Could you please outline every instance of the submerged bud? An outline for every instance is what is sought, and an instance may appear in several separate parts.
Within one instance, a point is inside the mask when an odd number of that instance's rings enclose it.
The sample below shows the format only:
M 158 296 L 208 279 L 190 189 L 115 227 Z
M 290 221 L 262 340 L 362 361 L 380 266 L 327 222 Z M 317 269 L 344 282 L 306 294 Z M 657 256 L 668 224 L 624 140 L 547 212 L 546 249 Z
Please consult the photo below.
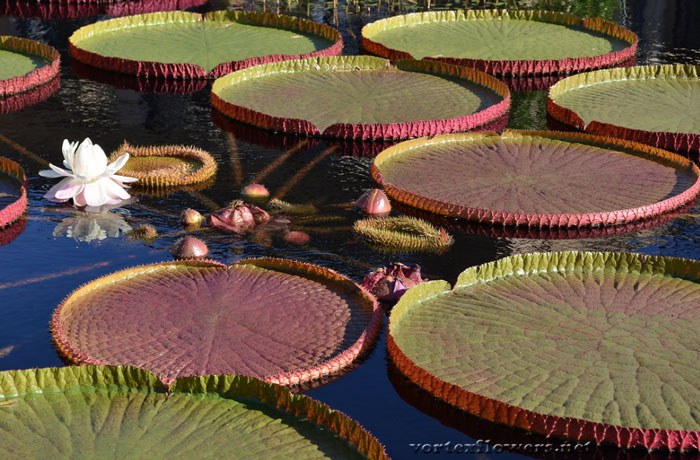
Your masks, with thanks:
M 129 237 L 135 239 L 139 239 L 147 241 L 153 241 L 158 237 L 158 233 L 154 226 L 147 224 L 142 224 L 127 233 Z
M 253 203 L 258 204 L 263 204 L 267 202 L 270 194 L 266 187 L 261 184 L 252 184 L 245 187 L 241 190 L 241 195 L 248 200 Z
M 208 253 L 208 247 L 203 241 L 191 236 L 185 236 L 174 243 L 171 249 L 171 254 L 177 259 L 197 259 L 206 257 Z
M 379 189 L 371 189 L 363 194 L 355 203 L 356 207 L 365 213 L 371 215 L 380 216 L 389 214 L 391 210 L 391 205 L 389 199 L 383 191 Z
M 190 208 L 183 210 L 180 216 L 180 221 L 184 226 L 191 227 L 195 227 L 201 225 L 204 218 L 198 211 Z
M 294 244 L 301 245 L 308 243 L 310 239 L 310 237 L 307 233 L 299 231 L 290 231 L 285 234 L 283 238 L 286 242 Z

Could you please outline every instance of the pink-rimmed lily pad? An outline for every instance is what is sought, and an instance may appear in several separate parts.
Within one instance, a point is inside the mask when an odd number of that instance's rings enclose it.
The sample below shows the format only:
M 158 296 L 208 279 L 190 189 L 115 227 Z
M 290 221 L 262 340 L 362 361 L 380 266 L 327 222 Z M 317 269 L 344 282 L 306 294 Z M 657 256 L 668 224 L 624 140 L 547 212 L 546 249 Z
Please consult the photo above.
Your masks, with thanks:
M 253 65 L 318 56 L 334 56 L 341 53 L 343 45 L 339 32 L 331 27 L 301 18 L 267 13 L 218 11 L 202 14 L 177 11 L 137 15 L 103 21 L 80 28 L 69 39 L 71 56 L 84 63 L 103 69 L 150 78 L 168 78 L 185 79 L 218 77 Z
M 56 93 L 60 87 L 60 76 L 58 75 L 48 82 L 32 88 L 26 91 L 0 98 L 0 114 L 12 112 L 32 106 L 46 100 Z
M 695 415 L 700 408 L 699 365 L 700 341 L 695 331 L 700 324 L 700 261 L 622 253 L 593 253 L 565 252 L 513 256 L 463 271 L 453 289 L 444 281 L 425 282 L 408 291 L 391 312 L 388 339 L 389 354 L 401 372 L 418 385 L 456 407 L 492 421 L 552 436 L 631 448 L 693 450 L 700 448 L 700 423 Z
M 441 215 L 484 223 L 515 226 L 554 227 L 588 227 L 620 224 L 649 218 L 680 207 L 694 200 L 700 193 L 700 169 L 687 159 L 669 152 L 629 141 L 572 133 L 506 130 L 501 136 L 491 133 L 470 133 L 446 135 L 407 141 L 391 147 L 376 157 L 372 169 L 372 176 L 391 198 L 410 206 Z
M 33 88 L 51 81 L 58 75 L 60 66 L 60 56 L 57 50 L 52 47 L 30 39 L 11 36 L 0 36 L 0 99 L 28 91 Z
M 0 16 L 14 16 L 22 18 L 61 19 L 73 19 L 91 16 L 106 15 L 114 17 L 164 11 L 180 10 L 205 4 L 208 0 L 115 0 L 111 1 L 97 0 L 63 0 L 59 1 L 51 0 L 3 0 L 0 4 Z
M 291 394 L 287 388 L 263 382 L 255 378 L 238 376 L 208 376 L 179 379 L 168 388 L 149 372 L 131 367 L 93 366 L 73 366 L 69 367 L 21 370 L 0 372 L 0 455 L 7 460 L 87 458 L 112 459 L 137 458 L 162 459 L 247 458 L 266 459 L 279 458 L 281 448 L 285 459 L 388 459 L 383 446 L 354 420 L 307 396 Z
M 242 70 L 217 79 L 212 86 L 212 103 L 215 108 L 233 119 L 270 130 L 304 135 L 363 140 L 399 139 L 474 129 L 503 117 L 509 109 L 510 95 L 506 85 L 487 74 L 468 68 L 427 61 L 391 61 L 369 56 L 342 56 L 281 62 Z
M 579 130 L 598 135 L 622 138 L 662 148 L 686 152 L 700 152 L 700 65 L 658 65 L 602 70 L 569 77 L 557 83 L 550 89 L 547 102 L 547 113 L 559 122 Z
M 269 382 L 291 385 L 318 378 L 343 369 L 371 346 L 381 326 L 381 311 L 374 298 L 350 280 L 330 270 L 311 265 L 278 259 L 250 259 L 229 266 L 212 262 L 171 262 L 131 268 L 96 280 L 74 291 L 57 309 L 52 319 L 52 333 L 58 348 L 67 358 L 77 363 L 127 365 L 148 369 L 169 385 L 178 377 L 214 374 L 238 374 L 255 376 Z
M 630 59 L 636 54 L 638 36 L 631 31 L 612 22 L 599 18 L 583 18 L 567 13 L 532 10 L 457 10 L 415 13 L 383 19 L 364 26 L 362 30 L 362 45 L 367 52 L 391 59 L 427 59 L 475 68 L 495 75 L 532 75 L 565 73 L 610 66 Z
M 0 156 L 0 229 L 11 224 L 21 217 L 26 209 L 27 203 L 27 186 L 26 177 L 21 167 L 16 162 Z

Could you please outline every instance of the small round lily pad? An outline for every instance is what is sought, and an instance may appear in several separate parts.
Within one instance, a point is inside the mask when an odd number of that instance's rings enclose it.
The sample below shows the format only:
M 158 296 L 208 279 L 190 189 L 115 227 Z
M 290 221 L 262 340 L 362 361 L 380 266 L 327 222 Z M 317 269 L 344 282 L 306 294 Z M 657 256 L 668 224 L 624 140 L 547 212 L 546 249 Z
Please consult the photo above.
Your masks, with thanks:
M 0 229 L 11 224 L 21 217 L 25 210 L 27 205 L 27 188 L 26 177 L 21 167 L 16 162 L 0 156 Z
M 135 186 L 151 188 L 164 188 L 195 184 L 211 180 L 216 173 L 217 169 L 216 161 L 208 152 L 192 146 L 168 145 L 143 147 L 139 146 L 133 146 L 124 142 L 117 151 L 113 152 L 110 157 L 110 162 L 114 161 L 126 152 L 131 156 L 125 165 L 118 173 L 125 176 L 139 179 Z
M 153 78 L 177 78 L 184 79 L 217 77 L 252 65 L 317 56 L 333 56 L 342 53 L 342 40 L 338 31 L 329 26 L 296 17 L 266 13 L 227 11 L 216 11 L 203 14 L 177 11 L 173 12 L 162 12 L 131 16 L 98 22 L 78 29 L 69 39 L 71 56 L 84 63 L 107 70 Z
M 537 10 L 457 10 L 415 13 L 383 19 L 364 26 L 362 30 L 362 47 L 370 53 L 391 59 L 427 59 L 472 67 L 495 75 L 531 75 L 565 73 L 609 66 L 628 60 L 636 54 L 638 37 L 631 31 L 612 22 L 599 18 L 581 18 L 572 14 Z
M 131 458 L 160 460 L 195 459 L 273 459 L 282 457 L 292 459 L 388 459 L 383 446 L 354 420 L 305 395 L 291 395 L 288 389 L 249 377 L 235 376 L 209 376 L 179 379 L 167 389 L 152 373 L 131 367 L 89 366 L 21 370 L 0 372 L 0 455 L 7 460 L 77 459 L 88 458 L 106 460 Z
M 506 130 L 501 136 L 494 133 L 463 133 L 406 141 L 389 148 L 376 157 L 372 169 L 372 175 L 390 197 L 409 206 L 446 216 L 484 223 L 514 226 L 555 227 L 588 227 L 620 224 L 649 218 L 680 207 L 694 200 L 700 193 L 700 169 L 687 159 L 669 152 L 633 142 L 575 133 Z
M 510 95 L 506 85 L 485 73 L 463 67 L 427 61 L 405 61 L 391 62 L 385 59 L 367 56 L 342 56 L 281 62 L 238 71 L 216 80 L 212 88 L 212 103 L 214 107 L 231 118 L 270 130 L 313 136 L 369 140 L 376 139 L 397 139 L 474 129 L 500 118 L 507 112 L 510 104 Z
M 0 99 L 30 90 L 35 87 L 49 82 L 58 75 L 60 66 L 60 54 L 52 47 L 30 39 L 11 36 L 0 36 Z
M 687 152 L 700 152 L 700 65 L 660 65 L 600 70 L 566 78 L 553 86 L 548 94 L 547 107 L 548 114 L 559 122 L 571 127 L 594 134 L 622 138 L 663 148 Z
M 426 282 L 409 290 L 392 310 L 387 342 L 390 356 L 404 375 L 442 400 L 485 419 L 547 435 L 630 448 L 696 450 L 700 447 L 700 388 L 696 385 L 700 374 L 700 336 L 696 333 L 700 323 L 700 261 L 622 253 L 591 253 L 567 252 L 519 255 L 464 270 L 452 289 L 445 281 Z
M 52 321 L 52 333 L 59 350 L 74 363 L 129 365 L 153 371 L 164 382 L 169 384 L 179 377 L 215 374 L 237 374 L 254 376 L 269 382 L 291 385 L 319 378 L 347 367 L 374 342 L 382 322 L 382 315 L 375 299 L 350 280 L 330 270 L 311 265 L 278 259 L 243 260 L 228 267 L 220 263 L 187 261 L 161 263 L 124 270 L 88 283 L 75 291 L 57 308 Z

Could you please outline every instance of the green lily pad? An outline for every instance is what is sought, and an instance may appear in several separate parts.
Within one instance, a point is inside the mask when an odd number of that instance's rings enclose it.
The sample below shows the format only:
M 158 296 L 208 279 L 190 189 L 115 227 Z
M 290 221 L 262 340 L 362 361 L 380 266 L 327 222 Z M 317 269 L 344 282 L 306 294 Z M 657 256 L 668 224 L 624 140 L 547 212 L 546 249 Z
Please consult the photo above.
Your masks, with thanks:
M 17 37 L 0 35 L 0 99 L 8 96 L 27 91 L 32 88 L 52 80 L 58 74 L 60 62 L 60 56 L 54 48 L 33 40 Z
M 211 75 L 219 76 L 254 64 L 321 55 L 338 55 L 342 50 L 342 41 L 338 32 L 329 27 L 299 18 L 260 13 L 217 11 L 203 15 L 178 11 L 146 14 L 108 20 L 86 26 L 76 31 L 69 39 L 71 54 L 78 60 L 105 69 L 146 76 L 160 76 L 172 78 L 199 78 Z
M 510 97 L 506 86 L 492 77 L 477 71 L 444 64 L 415 61 L 399 61 L 393 64 L 386 60 L 367 56 L 343 56 L 276 63 L 243 70 L 218 79 L 212 87 L 212 102 L 217 109 L 234 119 L 272 130 L 330 137 L 369 139 L 410 137 L 471 129 L 503 116 L 509 105 Z
M 389 58 L 437 59 L 456 64 L 471 66 L 491 73 L 512 75 L 525 74 L 559 73 L 605 66 L 626 60 L 635 55 L 637 38 L 634 33 L 615 24 L 601 19 L 584 19 L 571 14 L 546 11 L 466 10 L 415 13 L 383 19 L 367 25 L 362 30 L 363 47 L 368 51 Z
M 220 458 L 233 459 L 266 458 L 332 459 L 387 458 L 382 446 L 353 420 L 306 396 L 292 395 L 283 387 L 263 383 L 255 378 L 236 376 L 214 376 L 180 379 L 168 390 L 154 375 L 142 370 L 126 367 L 81 366 L 73 367 L 0 372 L 0 455 L 7 460 L 146 458 L 156 460 Z
M 666 65 L 603 70 L 570 77 L 559 82 L 550 89 L 547 112 L 558 121 L 594 134 L 624 138 L 664 148 L 687 151 L 700 151 L 700 66 Z
M 390 313 L 389 352 L 399 369 L 418 385 L 451 404 L 489 420 L 549 435 L 614 444 L 624 447 L 666 448 L 674 450 L 698 449 L 700 445 L 700 365 L 698 359 L 700 352 L 700 262 L 668 257 L 649 257 L 633 254 L 565 252 L 514 256 L 463 271 L 452 290 L 445 281 L 426 282 L 408 291 Z

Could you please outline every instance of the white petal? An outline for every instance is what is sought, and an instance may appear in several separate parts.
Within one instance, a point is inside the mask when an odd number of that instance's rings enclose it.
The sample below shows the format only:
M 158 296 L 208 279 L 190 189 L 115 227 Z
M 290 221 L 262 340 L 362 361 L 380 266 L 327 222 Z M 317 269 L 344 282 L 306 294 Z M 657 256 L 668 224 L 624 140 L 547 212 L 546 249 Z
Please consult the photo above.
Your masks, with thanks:
M 118 158 L 114 162 L 107 166 L 107 173 L 109 174 L 113 174 L 117 172 L 124 167 L 124 166 L 127 162 L 129 158 L 129 153 L 125 153 Z
M 62 202 L 67 201 L 72 197 L 64 198 L 57 198 L 56 194 L 71 187 L 74 183 L 74 179 L 70 178 L 64 178 L 64 179 L 52 187 L 43 197 L 49 200 L 56 202 Z
M 106 179 L 101 180 L 100 184 L 104 189 L 106 194 L 111 198 L 116 198 L 120 200 L 124 200 L 130 198 L 129 193 L 117 182 L 111 179 L 104 178 Z M 115 202 L 111 204 L 116 204 Z
M 110 175 L 110 178 L 116 181 L 126 183 L 130 183 L 138 181 L 138 178 L 129 177 L 115 174 L 111 174 L 113 175 Z
M 67 139 L 64 139 L 62 149 L 64 160 L 63 165 L 71 169 L 74 161 L 75 152 L 78 146 L 78 141 L 70 143 Z
M 44 170 L 39 172 L 40 175 L 44 177 L 54 178 L 59 177 L 69 177 L 74 178 L 74 175 L 69 171 L 67 171 L 52 164 L 48 164 L 51 170 Z
M 86 206 L 85 193 L 85 188 L 83 188 L 83 190 L 73 198 L 74 205 L 79 207 Z
M 62 187 L 54 192 L 55 198 L 61 201 L 66 201 L 72 198 L 80 193 L 83 189 L 84 185 L 78 182 L 71 179 L 68 179 L 63 187 Z
M 88 178 L 94 178 L 98 177 L 106 172 L 107 164 L 107 158 L 102 148 L 95 144 L 93 145 L 88 137 L 79 147 L 76 153 L 73 165 L 73 171 L 78 175 Z
M 85 185 L 84 196 L 85 201 L 88 206 L 101 206 L 105 204 L 108 198 L 107 194 L 103 187 L 102 187 L 100 183 L 102 181 L 96 181 L 98 182 L 90 183 Z
M 66 175 L 58 173 L 52 170 L 43 170 L 39 172 L 39 176 L 50 178 L 54 178 L 65 177 Z

